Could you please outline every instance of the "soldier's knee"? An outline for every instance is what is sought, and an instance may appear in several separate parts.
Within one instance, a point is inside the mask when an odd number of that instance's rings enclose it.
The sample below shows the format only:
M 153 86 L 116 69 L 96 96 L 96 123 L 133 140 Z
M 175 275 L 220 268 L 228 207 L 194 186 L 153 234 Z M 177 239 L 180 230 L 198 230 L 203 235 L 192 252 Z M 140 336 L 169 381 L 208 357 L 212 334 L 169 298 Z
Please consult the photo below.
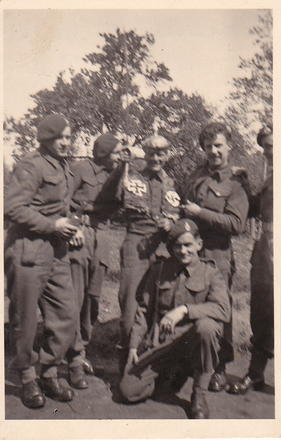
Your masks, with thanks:
M 198 319 L 195 324 L 196 332 L 199 336 L 201 340 L 211 340 L 219 336 L 221 332 L 222 327 L 219 323 L 214 320 L 210 318 L 201 318 L 203 319 Z

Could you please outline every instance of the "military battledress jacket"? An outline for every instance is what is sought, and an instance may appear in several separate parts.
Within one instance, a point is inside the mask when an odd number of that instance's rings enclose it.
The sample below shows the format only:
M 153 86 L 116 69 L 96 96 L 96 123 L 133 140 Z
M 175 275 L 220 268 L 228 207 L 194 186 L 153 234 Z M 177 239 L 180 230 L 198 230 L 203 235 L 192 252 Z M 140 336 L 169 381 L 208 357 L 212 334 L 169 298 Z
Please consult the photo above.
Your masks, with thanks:
M 204 318 L 211 318 L 217 321 L 226 322 L 230 321 L 230 306 L 226 284 L 220 272 L 213 261 L 209 260 L 201 259 L 191 267 L 185 268 L 177 262 L 173 257 L 163 262 L 156 263 L 152 266 L 143 286 L 140 286 L 138 294 L 138 306 L 134 324 L 131 332 L 130 345 L 133 348 L 137 348 L 145 338 L 148 345 L 158 346 L 159 324 L 163 316 L 169 311 L 178 306 L 186 304 L 188 307 L 188 316 L 178 323 L 176 329 L 180 334 L 184 331 L 186 324 L 194 323 L 196 320 Z
M 249 207 L 248 198 L 244 188 L 240 177 L 235 174 L 232 168 L 228 166 L 223 169 L 212 172 L 206 164 L 197 169 L 191 176 L 186 179 L 182 188 L 182 202 L 184 203 L 189 200 L 198 204 L 201 208 L 200 213 L 194 218 L 199 228 L 200 234 L 203 240 L 205 252 L 205 256 L 214 259 L 225 277 L 230 286 L 234 267 L 234 262 L 231 244 L 231 237 L 237 235 L 245 230 L 245 226 Z

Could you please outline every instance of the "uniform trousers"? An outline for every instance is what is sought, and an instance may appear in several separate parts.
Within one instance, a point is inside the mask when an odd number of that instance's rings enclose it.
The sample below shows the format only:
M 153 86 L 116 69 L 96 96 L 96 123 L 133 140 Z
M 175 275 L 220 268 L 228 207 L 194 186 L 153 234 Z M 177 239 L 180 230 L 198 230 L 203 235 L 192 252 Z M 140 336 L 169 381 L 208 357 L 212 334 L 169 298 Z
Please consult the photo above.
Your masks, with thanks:
M 274 311 L 273 278 L 273 238 L 271 232 L 264 232 L 260 240 L 255 243 L 251 261 L 252 265 L 251 274 L 251 300 L 250 319 L 253 335 L 252 339 L 253 349 L 249 373 L 251 377 L 259 377 L 263 375 L 267 359 L 273 357 L 274 353 Z
M 212 241 L 210 242 L 204 243 L 203 255 L 204 257 L 213 259 L 215 261 L 218 268 L 222 274 L 226 283 L 228 287 L 228 293 L 230 301 L 232 307 L 232 300 L 231 289 L 233 277 L 235 270 L 235 265 L 232 247 L 230 246 L 226 247 L 226 249 L 216 249 L 216 243 L 212 246 Z M 220 356 L 220 362 L 223 368 L 225 363 L 234 361 L 233 337 L 232 332 L 232 312 L 230 322 L 224 324 L 224 337 L 222 340 L 222 344 L 219 356 Z
M 5 255 L 5 268 L 7 279 L 7 289 L 10 300 L 9 315 L 11 341 L 14 352 L 11 367 L 20 371 L 25 370 L 25 376 L 30 380 L 36 379 L 34 364 L 38 361 L 38 355 L 33 349 L 37 328 L 37 308 L 39 304 L 44 322 L 43 335 L 39 353 L 39 359 L 45 372 L 44 376 L 57 377 L 57 367 L 62 361 L 74 338 L 77 321 L 77 316 L 73 291 L 67 245 L 63 240 L 56 238 L 48 240 L 34 236 L 24 237 L 14 237 L 8 233 L 7 243 Z
M 147 236 L 131 232 L 128 232 L 123 243 L 120 253 L 121 259 L 121 269 L 119 295 L 119 303 L 121 311 L 121 319 L 120 323 L 121 331 L 121 342 L 124 347 L 127 347 L 129 343 L 130 333 L 133 325 L 137 307 L 137 291 L 144 276 L 150 266 L 157 258 L 155 252 L 159 250 L 159 245 L 161 242 L 159 233 L 156 233 L 150 236 Z M 163 253 L 168 257 L 169 255 L 167 250 Z
M 74 290 L 76 306 L 79 314 L 78 323 L 75 340 L 69 353 L 71 360 L 71 365 L 74 366 L 80 363 L 85 354 L 85 350 L 91 339 L 93 326 L 98 316 L 99 310 L 99 302 L 102 286 L 108 263 L 109 249 L 107 249 L 107 235 L 106 231 L 98 231 L 90 226 L 84 225 L 83 230 L 85 240 L 85 244 L 80 248 L 71 248 L 69 253 L 71 264 L 71 272 Z
M 139 358 L 139 363 L 128 371 L 126 371 L 121 381 L 120 386 L 121 393 L 128 401 L 133 402 L 140 401 L 152 396 L 157 386 L 163 383 L 173 369 L 177 372 L 177 366 L 184 370 L 185 380 L 196 371 L 200 373 L 210 373 L 214 371 L 219 361 L 218 353 L 220 348 L 220 342 L 223 332 L 223 324 L 210 318 L 203 318 L 188 324 L 182 328 L 179 326 L 175 328 L 175 335 L 169 338 L 163 343 L 148 350 Z

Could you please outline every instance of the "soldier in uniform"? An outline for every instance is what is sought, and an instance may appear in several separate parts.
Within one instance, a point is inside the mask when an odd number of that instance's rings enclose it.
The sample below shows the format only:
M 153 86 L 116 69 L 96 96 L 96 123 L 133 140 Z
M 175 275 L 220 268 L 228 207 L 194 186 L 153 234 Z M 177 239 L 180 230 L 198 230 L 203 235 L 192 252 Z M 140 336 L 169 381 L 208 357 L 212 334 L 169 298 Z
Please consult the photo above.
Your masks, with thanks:
M 237 235 L 244 231 L 249 206 L 248 199 L 241 177 L 229 164 L 229 157 L 231 137 L 231 132 L 224 124 L 217 122 L 210 122 L 202 131 L 199 138 L 199 142 L 207 157 L 206 163 L 198 168 L 194 173 L 185 180 L 182 190 L 182 202 L 185 206 L 184 209 L 185 215 L 193 219 L 198 225 L 204 246 L 204 256 L 214 259 L 218 267 L 221 271 L 230 290 L 234 271 L 234 262 L 231 237 Z M 224 343 L 220 355 L 220 363 L 210 381 L 209 390 L 214 391 L 220 391 L 226 387 L 225 363 L 233 360 L 232 335 L 232 328 L 231 323 L 225 325 Z
M 11 345 L 15 351 L 10 367 L 18 370 L 22 386 L 22 402 L 30 408 L 42 407 L 46 400 L 38 383 L 35 367 L 38 356 L 33 349 L 37 326 L 37 307 L 39 303 L 44 322 L 44 332 L 39 354 L 41 369 L 41 385 L 45 394 L 50 397 L 62 401 L 70 401 L 73 396 L 73 391 L 58 380 L 58 368 L 73 340 L 76 326 L 76 313 L 68 253 L 68 240 L 77 234 L 77 227 L 73 226 L 68 218 L 70 197 L 72 189 L 72 174 L 65 159 L 68 154 L 71 134 L 69 125 L 63 116 L 53 114 L 42 120 L 38 126 L 37 135 L 40 146 L 37 151 L 27 154 L 16 166 L 5 198 L 5 212 L 10 224 L 5 245 L 5 265 L 8 295 L 10 299 L 9 316 L 11 335 Z
M 139 173 L 134 167 L 123 180 L 123 201 L 128 223 L 126 236 L 121 249 L 121 274 L 119 294 L 119 300 L 121 311 L 121 345 L 124 349 L 124 356 L 127 357 L 127 348 L 137 306 L 136 295 L 137 288 L 149 266 L 156 257 L 169 256 L 163 242 L 174 221 L 178 218 L 179 206 L 179 197 L 175 190 L 173 181 L 163 169 L 169 157 L 169 143 L 163 136 L 151 136 L 144 141 L 143 146 L 145 154 L 146 167 Z
M 197 225 L 190 219 L 180 219 L 173 225 L 168 235 L 167 246 L 172 256 L 168 259 L 154 264 L 146 275 L 138 291 L 139 302 L 131 334 L 128 360 L 123 377 L 120 384 L 120 389 L 124 397 L 130 402 L 136 402 L 152 396 L 157 387 L 163 388 L 172 371 L 177 379 L 177 368 L 184 372 L 184 382 L 190 376 L 194 378 L 191 402 L 191 417 L 197 419 L 208 418 L 209 412 L 205 396 L 210 377 L 219 361 L 218 353 L 220 346 L 220 340 L 223 334 L 223 323 L 230 320 L 230 305 L 226 284 L 222 275 L 212 260 L 199 258 L 198 252 L 203 248 Z
M 99 299 L 105 273 L 109 264 L 110 244 L 108 240 L 109 219 L 112 206 L 107 206 L 101 199 L 100 203 L 95 203 L 100 190 L 108 178 L 110 173 L 118 165 L 119 153 L 123 147 L 112 134 L 103 134 L 96 139 L 93 149 L 93 158 L 75 162 L 72 167 L 74 178 L 74 186 L 71 207 L 72 214 L 82 219 L 82 228 L 85 238 L 83 246 L 76 246 L 75 242 L 71 241 L 70 254 L 71 268 L 73 284 L 77 302 L 77 308 L 80 312 L 80 318 L 75 343 L 73 347 L 75 354 L 70 365 L 70 382 L 74 387 L 82 389 L 88 387 L 84 372 L 94 375 L 94 369 L 89 359 L 86 358 L 86 348 L 91 339 L 92 327 L 98 316 Z
M 145 167 L 135 166 L 134 161 L 127 163 L 118 169 L 108 181 L 100 195 L 100 200 L 119 200 L 124 210 L 127 222 L 127 232 L 120 252 L 121 256 L 121 274 L 119 294 L 119 302 L 121 310 L 121 344 L 120 349 L 121 369 L 126 359 L 130 333 L 132 327 L 137 306 L 136 295 L 137 288 L 149 266 L 155 258 L 169 256 L 166 247 L 163 243 L 172 224 L 178 218 L 180 199 L 175 190 L 173 181 L 166 173 L 163 168 L 169 158 L 169 142 L 163 137 L 158 135 L 147 138 L 142 145 L 145 153 Z
M 249 369 L 247 375 L 239 381 L 229 386 L 228 391 L 233 394 L 245 394 L 249 388 L 262 389 L 264 385 L 264 373 L 268 359 L 272 358 L 274 354 L 274 309 L 273 286 L 273 132 L 272 125 L 270 124 L 261 129 L 257 137 L 257 143 L 261 146 L 268 165 L 268 172 L 261 192 L 251 199 L 250 208 L 250 216 L 258 218 L 262 221 L 262 233 L 260 239 L 255 243 L 251 260 L 252 265 L 251 274 L 251 298 L 250 321 L 253 334 L 252 341 L 253 345 L 251 359 Z

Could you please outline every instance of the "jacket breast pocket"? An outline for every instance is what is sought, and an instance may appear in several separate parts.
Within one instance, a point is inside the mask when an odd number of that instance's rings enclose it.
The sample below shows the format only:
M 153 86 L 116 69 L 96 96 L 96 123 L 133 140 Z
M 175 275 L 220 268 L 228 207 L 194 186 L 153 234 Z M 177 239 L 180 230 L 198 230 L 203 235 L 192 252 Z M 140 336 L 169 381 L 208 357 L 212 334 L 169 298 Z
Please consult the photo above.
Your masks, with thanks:
M 190 302 L 196 304 L 205 303 L 207 298 L 208 290 L 206 289 L 199 291 L 194 291 L 190 289 L 188 289 L 190 297 Z
M 220 190 L 220 189 L 209 187 L 208 193 L 204 205 L 205 208 L 210 209 L 217 212 L 224 212 L 226 202 L 229 196 L 229 192 Z
M 40 191 L 43 201 L 50 202 L 56 202 L 61 200 L 64 196 L 64 190 L 66 187 L 63 176 L 59 174 L 55 175 L 49 175 L 47 174 L 43 176 L 43 182 Z

